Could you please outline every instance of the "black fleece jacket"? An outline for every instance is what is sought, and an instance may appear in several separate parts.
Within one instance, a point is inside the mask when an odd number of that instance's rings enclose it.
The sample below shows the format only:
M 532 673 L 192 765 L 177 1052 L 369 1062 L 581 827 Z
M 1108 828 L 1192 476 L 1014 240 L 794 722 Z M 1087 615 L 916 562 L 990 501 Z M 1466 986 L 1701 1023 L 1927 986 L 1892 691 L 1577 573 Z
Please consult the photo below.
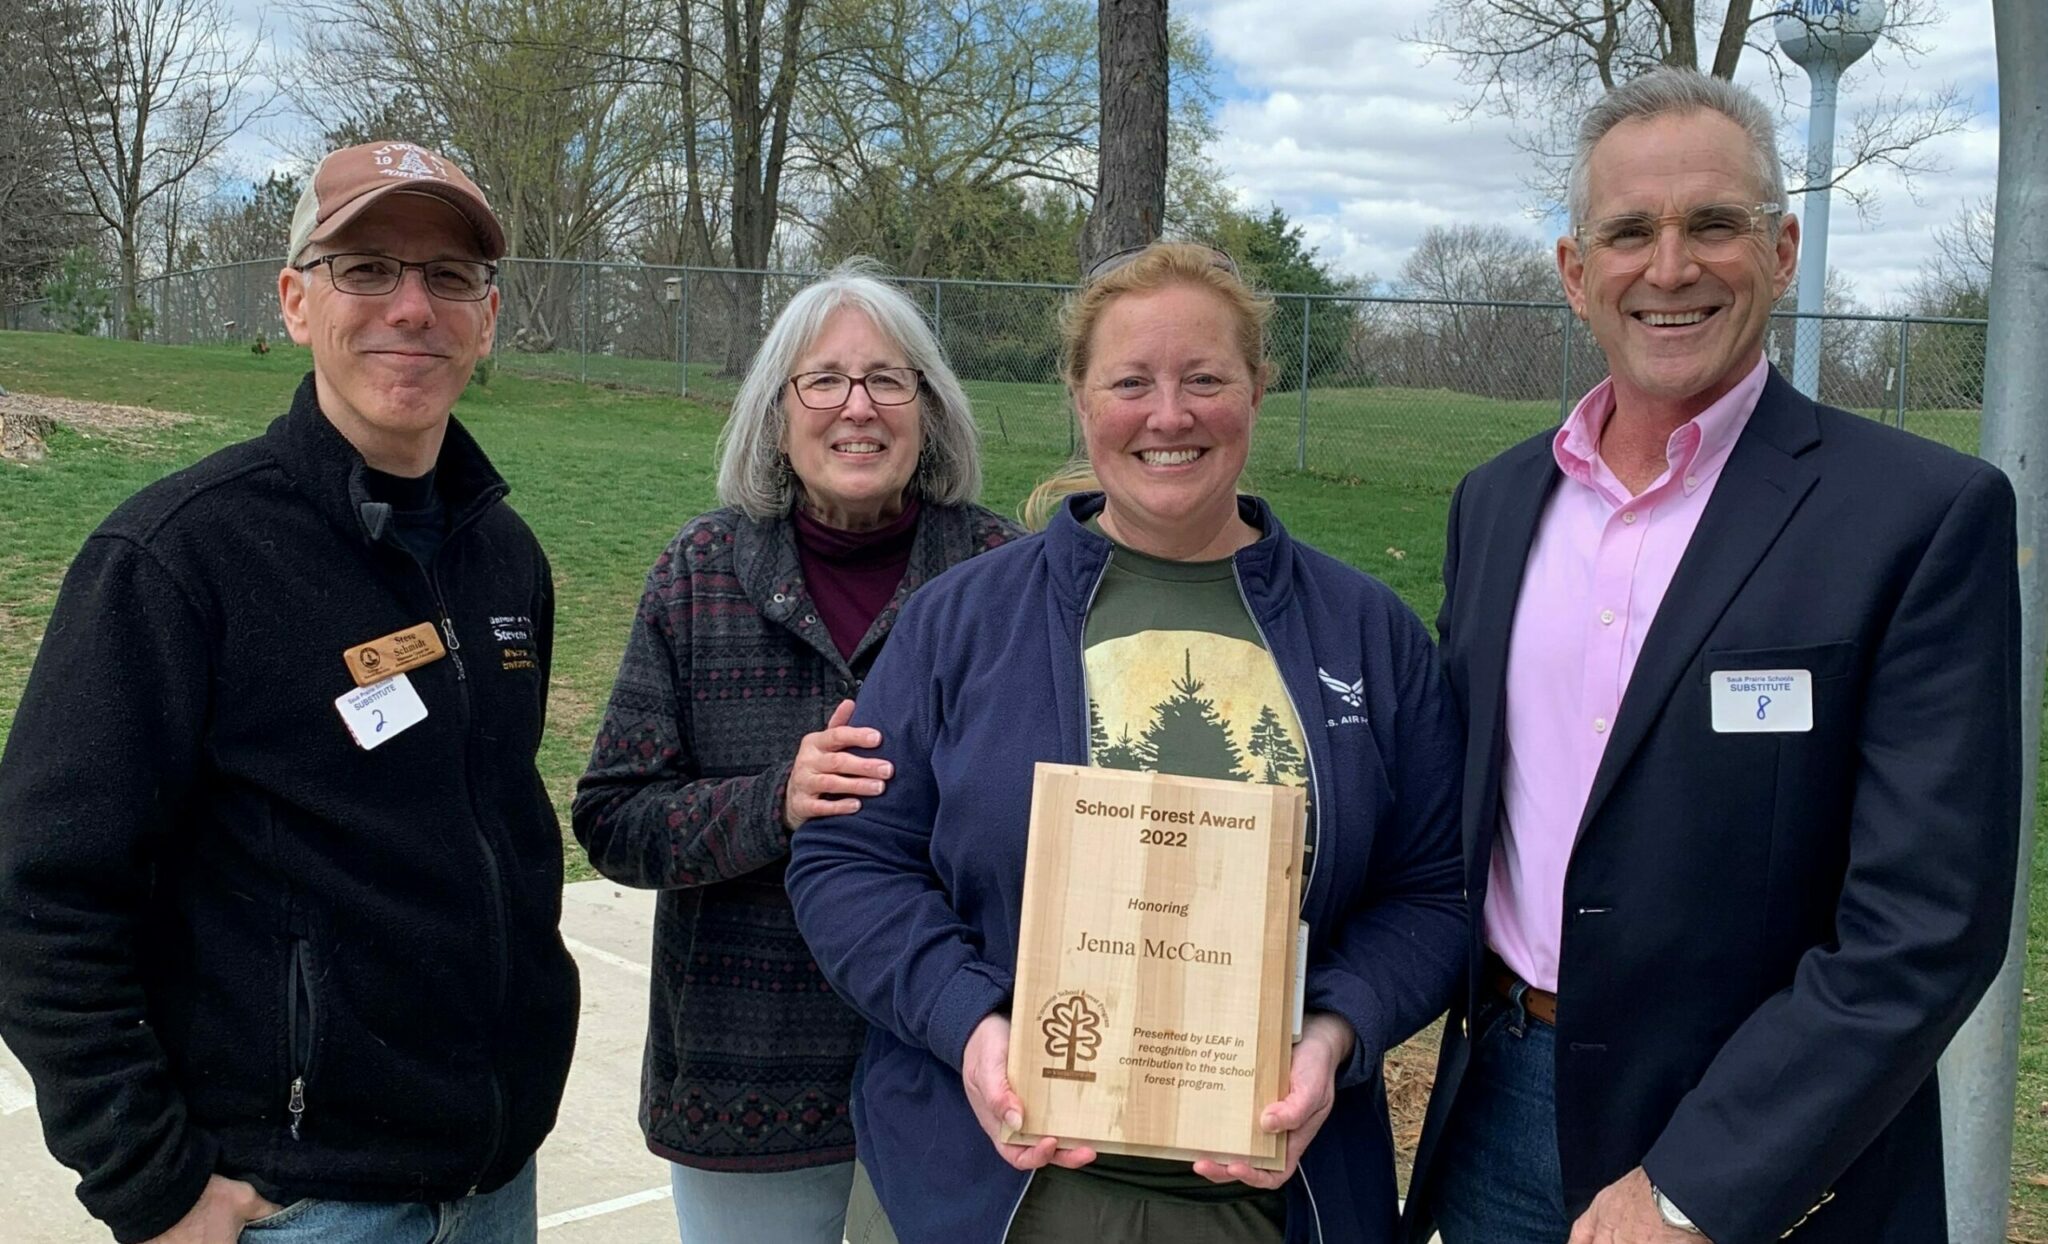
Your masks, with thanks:
M 248 1179 L 272 1199 L 443 1200 L 508 1182 L 552 1128 L 567 1071 L 578 1010 L 578 978 L 559 936 L 562 838 L 534 762 L 544 723 L 553 604 L 550 570 L 531 531 L 501 500 L 508 489 L 468 433 L 451 419 L 437 471 L 449 518 L 448 540 L 425 568 L 389 532 L 389 514 L 363 491 L 363 459 L 320 413 L 309 376 L 286 414 L 261 435 L 137 492 L 90 537 L 68 572 L 0 762 L 0 1033 L 31 1073 L 50 1150 L 81 1175 L 80 1200 L 125 1243 L 160 1234 L 192 1207 L 210 1173 Z M 408 674 L 428 716 L 370 751 L 355 744 L 333 702 L 353 687 L 343 650 L 425 621 L 442 628 L 451 654 Z

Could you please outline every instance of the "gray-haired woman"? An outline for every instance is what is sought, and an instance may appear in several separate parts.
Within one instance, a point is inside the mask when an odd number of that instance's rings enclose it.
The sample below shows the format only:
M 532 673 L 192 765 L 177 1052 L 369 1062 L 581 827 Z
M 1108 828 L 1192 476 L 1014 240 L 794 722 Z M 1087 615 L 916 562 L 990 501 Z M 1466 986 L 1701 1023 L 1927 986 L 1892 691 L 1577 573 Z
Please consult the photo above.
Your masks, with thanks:
M 1014 525 L 973 503 L 981 484 L 974 426 L 966 397 L 918 309 L 865 262 L 846 264 L 797 294 L 775 321 L 738 393 L 723 437 L 718 509 L 689 520 L 650 571 L 610 701 L 573 806 L 573 829 L 600 873 L 624 884 L 660 889 L 640 1119 L 650 1149 L 670 1161 L 679 1229 L 687 1244 L 839 1242 L 852 1172 L 851 1078 L 866 1026 L 832 994 L 795 926 L 783 880 L 791 837 L 808 819 L 854 811 L 890 777 L 889 765 L 848 751 L 880 745 L 876 731 L 848 727 L 852 699 L 909 594 L 940 571 L 1017 535 Z

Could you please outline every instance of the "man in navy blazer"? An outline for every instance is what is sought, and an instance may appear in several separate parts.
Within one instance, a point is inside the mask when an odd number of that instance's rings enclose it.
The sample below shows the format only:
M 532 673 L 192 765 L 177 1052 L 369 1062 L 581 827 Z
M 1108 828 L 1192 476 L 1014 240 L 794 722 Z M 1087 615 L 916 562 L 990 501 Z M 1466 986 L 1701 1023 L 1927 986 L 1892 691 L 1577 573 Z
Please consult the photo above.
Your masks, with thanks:
M 1778 1240 L 1921 1244 L 1947 1239 L 1935 1060 L 2000 967 L 2012 908 L 2019 792 L 2019 614 L 2013 489 L 1995 467 L 1801 396 L 1768 365 L 1761 349 L 1770 309 L 1794 276 L 1798 251 L 1767 110 L 1742 88 L 1689 71 L 1659 70 L 1611 92 L 1583 121 L 1571 184 L 1572 233 L 1556 246 L 1565 292 L 1606 353 L 1611 373 L 1560 429 L 1521 444 L 1468 475 L 1451 504 L 1440 629 L 1443 657 L 1469 723 L 1462 829 L 1474 959 L 1450 1018 L 1413 1181 L 1408 1227 L 1417 1242 L 1439 1227 L 1447 1244 L 1742 1244 Z

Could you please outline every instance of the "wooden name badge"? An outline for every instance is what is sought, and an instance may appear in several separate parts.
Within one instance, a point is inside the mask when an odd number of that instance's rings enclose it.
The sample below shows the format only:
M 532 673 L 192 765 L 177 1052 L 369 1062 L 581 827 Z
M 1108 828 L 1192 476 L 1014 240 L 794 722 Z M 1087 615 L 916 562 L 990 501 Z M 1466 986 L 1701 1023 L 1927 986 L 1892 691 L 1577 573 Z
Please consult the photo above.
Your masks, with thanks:
M 1104 1151 L 1170 1159 L 1245 1158 L 1261 1170 L 1282 1168 L 1286 1138 L 1259 1129 L 1260 1111 L 1286 1094 L 1293 1028 L 1295 955 L 1305 816 L 1304 792 L 1297 788 L 1040 762 L 1035 774 L 1008 1062 L 1010 1082 L 1023 1101 L 1023 1126 L 1003 1139 L 1022 1144 L 1049 1135 Z

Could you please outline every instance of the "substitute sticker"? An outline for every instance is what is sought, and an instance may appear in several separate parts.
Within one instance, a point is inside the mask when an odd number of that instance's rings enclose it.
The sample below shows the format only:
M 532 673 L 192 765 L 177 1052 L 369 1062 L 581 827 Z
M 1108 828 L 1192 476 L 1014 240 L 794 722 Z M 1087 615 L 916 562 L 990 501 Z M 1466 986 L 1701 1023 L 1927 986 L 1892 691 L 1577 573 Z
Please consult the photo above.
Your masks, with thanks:
M 1720 733 L 1810 732 L 1813 725 L 1813 681 L 1810 671 L 1802 669 L 1714 671 L 1709 675 L 1713 730 Z
M 335 706 L 356 743 L 366 750 L 372 750 L 425 719 L 428 713 L 423 701 L 407 675 L 399 674 L 366 687 L 361 687 L 345 693 L 336 699 Z

